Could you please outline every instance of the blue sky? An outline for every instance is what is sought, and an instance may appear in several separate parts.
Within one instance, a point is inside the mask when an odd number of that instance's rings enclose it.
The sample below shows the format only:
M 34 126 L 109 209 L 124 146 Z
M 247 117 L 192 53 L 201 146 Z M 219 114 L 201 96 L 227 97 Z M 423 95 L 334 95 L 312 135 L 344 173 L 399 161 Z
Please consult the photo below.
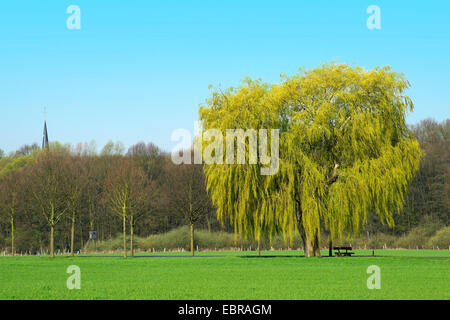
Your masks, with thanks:
M 367 68 L 388 65 L 405 74 L 412 84 L 409 94 L 415 103 L 415 111 L 407 117 L 410 124 L 429 117 L 440 120 L 450 117 L 450 0 L 410 1 L 351 0 L 335 1 L 243 1 L 136 1 L 55 0 L 43 1 L 4 0 L 0 5 L 0 148 L 10 152 L 24 144 L 42 141 L 43 110 L 46 106 L 50 140 L 74 143 L 96 140 L 99 148 L 109 140 L 122 141 L 127 147 L 139 141 L 153 142 L 169 151 L 176 143 L 170 141 L 171 132 L 179 127 L 193 130 L 193 123 L 197 118 L 198 107 L 209 94 L 208 85 L 235 86 L 244 76 L 259 77 L 268 82 L 278 81 L 280 73 L 294 74 L 300 66 L 311 67 L 330 61 L 353 63 Z M 81 8 L 81 30 L 70 30 L 66 28 L 67 8 L 72 3 Z M 369 30 L 366 26 L 368 5 L 378 5 L 381 10 L 381 30 Z

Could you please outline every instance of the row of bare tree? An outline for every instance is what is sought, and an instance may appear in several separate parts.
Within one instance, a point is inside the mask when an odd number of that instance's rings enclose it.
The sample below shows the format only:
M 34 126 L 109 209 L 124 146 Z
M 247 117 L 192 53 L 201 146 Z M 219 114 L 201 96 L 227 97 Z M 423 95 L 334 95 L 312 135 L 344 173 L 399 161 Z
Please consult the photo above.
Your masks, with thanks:
M 214 210 L 205 189 L 205 180 L 201 165 L 175 165 L 170 161 L 170 157 L 151 144 L 147 145 L 141 143 L 132 147 L 126 155 L 110 153 L 98 155 L 90 155 L 81 150 L 71 151 L 66 148 L 54 146 L 47 150 L 35 150 L 28 155 L 29 159 L 25 164 L 0 178 L 0 209 L 3 225 L 9 224 L 11 254 L 15 252 L 15 236 L 18 223 L 20 231 L 31 228 L 39 236 L 41 247 L 44 242 L 41 236 L 44 232 L 48 234 L 48 247 L 51 257 L 55 256 L 55 233 L 57 229 L 60 241 L 59 249 L 64 249 L 68 246 L 72 255 L 81 247 L 88 231 L 98 229 L 102 239 L 114 236 L 120 227 L 123 239 L 123 255 L 134 255 L 134 236 L 137 227 L 140 235 L 145 236 L 152 232 L 152 223 L 155 232 L 167 231 L 161 229 L 161 221 L 165 221 L 171 227 L 185 223 L 189 224 L 191 232 L 190 246 L 191 254 L 194 255 L 194 226 L 198 224 L 204 226 L 213 224 Z M 81 238 L 76 247 L 77 235 Z M 27 237 L 31 243 L 34 238 Z

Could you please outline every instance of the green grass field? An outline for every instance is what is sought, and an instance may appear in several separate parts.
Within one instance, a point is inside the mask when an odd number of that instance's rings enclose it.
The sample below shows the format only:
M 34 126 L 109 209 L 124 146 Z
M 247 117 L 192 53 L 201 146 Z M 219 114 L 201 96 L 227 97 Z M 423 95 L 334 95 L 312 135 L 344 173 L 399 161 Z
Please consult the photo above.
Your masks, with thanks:
M 48 257 L 31 256 L 15 257 L 0 257 L 0 299 L 189 299 L 352 299 L 450 299 L 450 252 L 446 250 L 378 250 L 375 257 L 371 257 L 371 251 L 357 250 L 355 257 L 327 258 L 304 258 L 299 251 L 265 251 L 262 257 L 256 257 L 256 252 L 200 252 L 198 257 L 192 258 L 180 253 L 152 254 L 141 254 L 134 258 L 124 259 L 115 255 L 78 256 L 74 258 L 59 255 L 53 260 Z M 65 271 L 69 265 L 78 265 L 81 270 L 81 290 L 68 290 L 65 283 L 70 275 Z M 369 265 L 378 265 L 381 269 L 381 290 L 368 290 L 366 283 L 369 276 L 366 272 Z

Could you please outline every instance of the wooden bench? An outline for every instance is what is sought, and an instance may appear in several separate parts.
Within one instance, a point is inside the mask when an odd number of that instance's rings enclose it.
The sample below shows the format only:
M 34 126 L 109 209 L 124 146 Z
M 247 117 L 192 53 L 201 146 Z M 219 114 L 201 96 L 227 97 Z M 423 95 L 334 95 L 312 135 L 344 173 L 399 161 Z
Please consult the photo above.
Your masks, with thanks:
M 333 250 L 337 250 L 337 252 L 335 254 L 336 257 L 349 256 L 351 257 L 354 253 L 355 252 L 351 252 L 352 248 L 353 247 L 334 247 Z M 341 252 L 341 250 L 345 250 L 345 252 Z

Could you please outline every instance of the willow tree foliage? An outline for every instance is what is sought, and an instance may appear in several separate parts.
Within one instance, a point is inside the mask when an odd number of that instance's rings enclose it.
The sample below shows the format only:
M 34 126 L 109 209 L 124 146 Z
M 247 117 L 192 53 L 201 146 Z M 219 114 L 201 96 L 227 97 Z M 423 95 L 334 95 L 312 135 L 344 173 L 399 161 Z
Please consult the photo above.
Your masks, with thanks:
M 261 163 L 249 164 L 248 141 L 246 139 L 246 164 L 225 164 L 225 156 L 214 164 L 205 165 L 204 169 L 207 180 L 207 189 L 217 210 L 218 217 L 222 224 L 229 222 L 234 226 L 236 233 L 240 233 L 246 238 L 254 238 L 259 241 L 263 234 L 273 235 L 279 232 L 278 225 L 269 215 L 265 214 L 264 207 L 267 201 L 264 201 L 267 177 L 260 174 Z M 202 121 L 204 130 L 213 129 L 219 130 L 225 138 L 227 129 L 257 129 L 278 128 L 275 110 L 268 111 L 265 107 L 275 105 L 268 101 L 264 103 L 265 99 L 269 98 L 270 86 L 259 81 L 253 81 L 246 79 L 243 86 L 237 89 L 231 88 L 224 91 L 218 91 L 212 92 L 211 98 L 206 101 L 208 105 L 200 109 L 200 120 Z M 203 151 L 207 150 L 209 145 L 204 134 Z M 226 150 L 226 143 L 224 138 L 224 146 L 222 150 Z
M 213 91 L 205 106 L 200 107 L 200 116 L 204 129 L 218 128 L 225 135 L 226 129 L 280 129 L 280 152 L 279 171 L 275 175 L 261 176 L 259 169 L 263 163 L 239 165 L 215 164 L 205 166 L 205 172 L 208 182 L 208 189 L 218 210 L 218 219 L 224 223 L 228 220 L 239 234 L 259 239 L 262 233 L 271 236 L 279 232 L 292 241 L 294 234 L 299 232 L 304 242 L 305 256 L 319 255 L 319 242 L 322 230 L 328 230 L 331 239 L 345 236 L 356 236 L 366 221 L 369 214 L 376 213 L 382 222 L 392 227 L 394 223 L 393 215 L 401 210 L 408 185 L 418 168 L 421 152 L 418 142 L 413 138 L 405 123 L 405 117 L 413 108 L 413 102 L 404 92 L 410 85 L 404 76 L 387 67 L 370 70 L 345 65 L 324 65 L 310 71 L 300 72 L 292 77 L 282 77 L 280 83 L 270 85 L 259 81 L 245 80 L 241 87 Z

